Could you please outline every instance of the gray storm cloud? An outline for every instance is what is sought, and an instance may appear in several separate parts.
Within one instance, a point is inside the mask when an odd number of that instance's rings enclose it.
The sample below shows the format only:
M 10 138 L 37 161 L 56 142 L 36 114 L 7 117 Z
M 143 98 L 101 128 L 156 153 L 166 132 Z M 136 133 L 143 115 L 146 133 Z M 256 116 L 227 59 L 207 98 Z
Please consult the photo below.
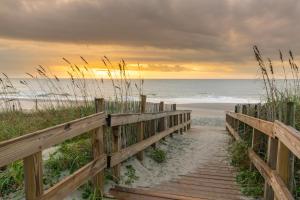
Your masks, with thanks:
M 300 27 L 298 21 L 300 17 L 300 4 L 298 0 L 177 0 L 94 0 L 14 0 L 1 0 L 0 5 L 0 37 L 4 38 L 23 39 L 43 41 L 65 42 L 91 44 L 100 44 L 136 46 L 149 46 L 166 49 L 192 49 L 198 51 L 207 51 L 206 55 L 198 56 L 203 60 L 217 59 L 221 61 L 236 61 L 248 58 L 253 44 L 263 45 L 267 49 L 292 48 L 296 53 L 300 51 L 299 38 Z

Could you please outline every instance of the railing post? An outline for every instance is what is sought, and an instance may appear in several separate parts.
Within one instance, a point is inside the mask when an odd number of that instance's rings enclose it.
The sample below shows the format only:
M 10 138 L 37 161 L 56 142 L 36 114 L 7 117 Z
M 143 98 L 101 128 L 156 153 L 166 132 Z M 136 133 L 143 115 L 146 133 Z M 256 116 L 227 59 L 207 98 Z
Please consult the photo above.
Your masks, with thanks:
M 192 120 L 191 119 L 191 113 L 189 111 L 188 116 L 188 121 Z M 191 127 L 191 122 L 189 122 L 187 127 L 188 129 L 188 131 Z
M 179 125 L 179 115 L 177 114 L 175 115 L 174 116 L 174 124 L 175 126 Z M 175 103 L 174 105 L 174 111 L 178 110 L 177 109 L 177 105 Z M 176 130 L 175 133 L 179 133 L 179 130 Z
M 166 122 L 165 117 L 164 117 L 160 119 L 159 124 L 159 130 L 160 132 L 164 130 L 165 130 Z M 159 107 L 159 111 L 162 112 L 164 111 L 164 102 L 160 102 Z
M 184 123 L 188 122 L 187 121 L 187 113 L 184 113 Z M 187 129 L 187 125 L 184 125 L 184 130 L 186 133 Z
M 290 190 L 291 191 L 292 190 L 293 182 L 292 177 L 293 179 L 294 167 L 294 157 L 290 151 L 283 143 L 279 141 L 277 158 L 277 162 L 276 171 L 277 171 L 279 175 Z M 287 117 L 286 124 L 295 127 L 295 106 L 294 102 L 288 102 L 287 105 Z
M 183 122 L 183 114 L 181 112 L 179 115 L 179 116 L 180 121 L 179 119 L 181 125 Z M 180 134 L 183 134 L 183 128 L 181 126 L 180 130 Z
M 43 193 L 43 179 L 42 160 L 42 153 L 41 151 L 27 157 L 23 159 L 24 164 L 24 168 L 25 188 L 25 193 L 26 199 L 31 200 L 39 199 L 39 198 Z
M 273 138 L 269 136 L 268 138 L 267 155 L 267 163 L 272 170 L 275 170 L 276 168 L 277 159 L 278 139 L 274 138 Z M 274 198 L 274 192 L 271 186 L 265 180 L 264 191 L 264 199 L 269 200 L 273 200 Z M 269 114 L 271 113 L 267 113 L 267 121 L 273 121 L 272 115 Z
M 257 129 L 253 128 L 252 133 L 252 138 L 251 147 L 256 153 L 259 149 L 259 145 L 261 141 L 261 134 Z M 260 106 L 262 105 L 258 104 L 255 104 L 254 111 L 254 117 L 259 119 L 260 117 Z M 251 162 L 250 169 L 254 169 L 254 166 Z
M 104 153 L 104 127 L 102 126 L 100 127 L 95 129 L 92 133 L 92 142 L 93 158 L 95 159 L 98 157 L 103 155 Z M 98 193 L 99 192 L 100 192 L 100 196 L 103 192 L 104 182 L 104 172 L 102 171 L 95 175 L 92 180 L 94 187 Z M 95 109 L 96 113 L 103 112 L 105 109 L 105 103 L 104 98 L 95 98 Z
M 239 134 L 239 129 L 240 123 L 238 119 L 233 119 L 234 121 L 234 127 L 237 133 Z M 241 108 L 240 110 L 240 104 L 238 104 L 236 108 L 236 113 L 240 113 Z
M 112 149 L 112 153 L 113 153 L 117 152 L 121 150 L 121 126 L 116 126 L 112 127 L 112 134 L 113 140 Z M 113 167 L 112 171 L 113 177 L 117 179 L 117 181 L 120 177 L 120 173 L 121 163 L 117 164 L 117 165 Z
M 38 99 L 35 99 L 35 110 L 38 111 Z
M 242 114 L 248 115 L 247 114 L 247 106 L 248 105 L 244 104 L 242 106 Z M 243 139 L 246 134 L 247 128 L 246 130 L 246 125 L 247 124 L 243 123 L 243 133 L 242 137 Z
M 175 115 L 171 115 L 170 118 L 170 127 L 172 127 L 176 125 L 175 119 Z M 172 108 L 171 106 L 172 110 L 172 111 L 176 111 L 176 104 L 172 104 Z M 171 132 L 170 137 L 173 137 L 173 133 L 172 134 Z M 176 133 L 176 131 L 173 132 Z
M 137 137 L 137 142 L 139 142 L 143 140 L 144 138 L 144 126 L 145 122 L 140 122 L 139 125 L 139 129 L 138 129 L 139 131 Z M 141 98 L 140 103 L 140 111 L 141 113 L 145 113 L 146 107 L 146 95 L 141 95 L 140 98 Z M 137 156 L 138 160 L 143 161 L 144 157 L 144 152 L 142 151 L 137 154 Z

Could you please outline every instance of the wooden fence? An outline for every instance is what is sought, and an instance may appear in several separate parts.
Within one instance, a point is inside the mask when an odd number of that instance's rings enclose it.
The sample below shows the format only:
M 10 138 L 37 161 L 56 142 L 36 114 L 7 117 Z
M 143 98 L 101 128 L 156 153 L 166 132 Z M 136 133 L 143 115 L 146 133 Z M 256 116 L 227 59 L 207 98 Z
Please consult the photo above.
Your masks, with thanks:
M 137 154 L 138 160 L 143 160 L 143 150 L 156 143 L 161 139 L 176 132 L 183 132 L 190 128 L 191 118 L 191 111 L 187 110 L 176 110 L 176 105 L 172 105 L 173 111 L 163 111 L 164 106 L 163 101 L 160 105 L 160 112 L 152 113 L 145 113 L 146 109 L 146 96 L 141 96 L 141 112 L 132 114 L 110 114 L 108 115 L 101 111 L 105 109 L 104 99 L 95 99 L 96 113 L 92 115 L 39 131 L 6 141 L 0 143 L 0 168 L 18 160 L 23 160 L 24 165 L 25 185 L 25 193 L 26 199 L 34 200 L 37 199 L 62 199 L 67 196 L 89 180 L 91 180 L 95 188 L 99 191 L 103 192 L 104 176 L 104 168 L 112 168 L 114 177 L 120 177 L 120 163 Z M 93 156 L 93 160 L 69 176 L 66 177 L 52 187 L 46 190 L 43 189 L 43 168 L 42 151 L 48 148 L 61 143 L 67 140 L 88 132 L 91 136 Z M 121 127 L 130 124 L 139 124 L 138 142 L 122 149 Z M 111 129 L 113 140 L 111 153 L 105 152 L 104 147 L 106 132 Z M 146 138 L 144 132 L 147 124 L 153 125 L 154 133 Z
M 294 162 L 293 156 L 300 158 L 300 133 L 293 127 L 295 123 L 295 107 L 292 103 L 288 103 L 287 108 L 287 125 L 279 121 L 268 121 L 259 119 L 259 112 L 256 105 L 256 108 L 254 115 L 255 117 L 240 113 L 232 112 L 226 112 L 226 129 L 233 135 L 236 140 L 242 140 L 241 135 L 249 134 L 249 128 L 251 132 L 251 146 L 248 150 L 249 157 L 252 163 L 264 178 L 265 179 L 264 198 L 267 199 L 278 199 L 282 200 L 289 199 L 293 199 L 291 180 L 294 176 L 293 172 Z M 256 152 L 262 135 L 267 137 L 267 150 L 265 158 L 261 158 Z

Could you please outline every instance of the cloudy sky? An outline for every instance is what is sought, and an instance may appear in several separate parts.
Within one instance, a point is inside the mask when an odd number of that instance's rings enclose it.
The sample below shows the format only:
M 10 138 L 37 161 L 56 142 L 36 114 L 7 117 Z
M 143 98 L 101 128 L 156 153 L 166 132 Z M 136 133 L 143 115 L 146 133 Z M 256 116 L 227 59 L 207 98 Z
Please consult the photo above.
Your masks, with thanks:
M 89 67 L 96 71 L 102 76 L 101 71 L 104 67 L 101 61 L 101 57 L 106 56 L 116 63 L 123 58 L 134 76 L 138 62 L 143 69 L 143 77 L 148 78 L 255 78 L 257 74 L 257 66 L 252 51 L 252 47 L 255 43 L 262 49 L 265 55 L 275 60 L 278 56 L 278 48 L 284 51 L 293 50 L 295 55 L 300 55 L 300 4 L 299 0 L 154 0 L 12 0 L 0 0 L 0 71 L 16 77 L 24 76 L 25 72 L 33 72 L 36 66 L 42 65 L 47 67 L 57 74 L 64 76 L 69 69 L 61 57 L 66 57 L 72 62 L 79 65 L 83 64 L 79 56 L 83 56 L 89 62 Z

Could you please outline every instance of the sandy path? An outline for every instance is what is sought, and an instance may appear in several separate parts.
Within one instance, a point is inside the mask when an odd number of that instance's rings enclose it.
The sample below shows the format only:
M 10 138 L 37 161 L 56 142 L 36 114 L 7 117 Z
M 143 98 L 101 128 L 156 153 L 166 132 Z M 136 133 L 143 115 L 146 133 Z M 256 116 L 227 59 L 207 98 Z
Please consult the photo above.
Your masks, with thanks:
M 127 171 L 125 165 L 132 165 L 136 170 L 136 175 L 140 178 L 133 183 L 132 187 L 140 186 L 145 187 L 150 187 L 163 181 L 166 181 L 197 169 L 200 165 L 208 163 L 212 159 L 225 159 L 218 156 L 227 156 L 226 150 L 228 142 L 230 138 L 224 128 L 219 128 L 198 126 L 194 126 L 191 130 L 181 135 L 176 133 L 173 138 L 168 137 L 166 141 L 159 144 L 159 148 L 164 149 L 167 153 L 167 161 L 161 164 L 158 164 L 147 156 L 143 164 L 133 158 L 124 163 L 122 169 L 122 174 Z

